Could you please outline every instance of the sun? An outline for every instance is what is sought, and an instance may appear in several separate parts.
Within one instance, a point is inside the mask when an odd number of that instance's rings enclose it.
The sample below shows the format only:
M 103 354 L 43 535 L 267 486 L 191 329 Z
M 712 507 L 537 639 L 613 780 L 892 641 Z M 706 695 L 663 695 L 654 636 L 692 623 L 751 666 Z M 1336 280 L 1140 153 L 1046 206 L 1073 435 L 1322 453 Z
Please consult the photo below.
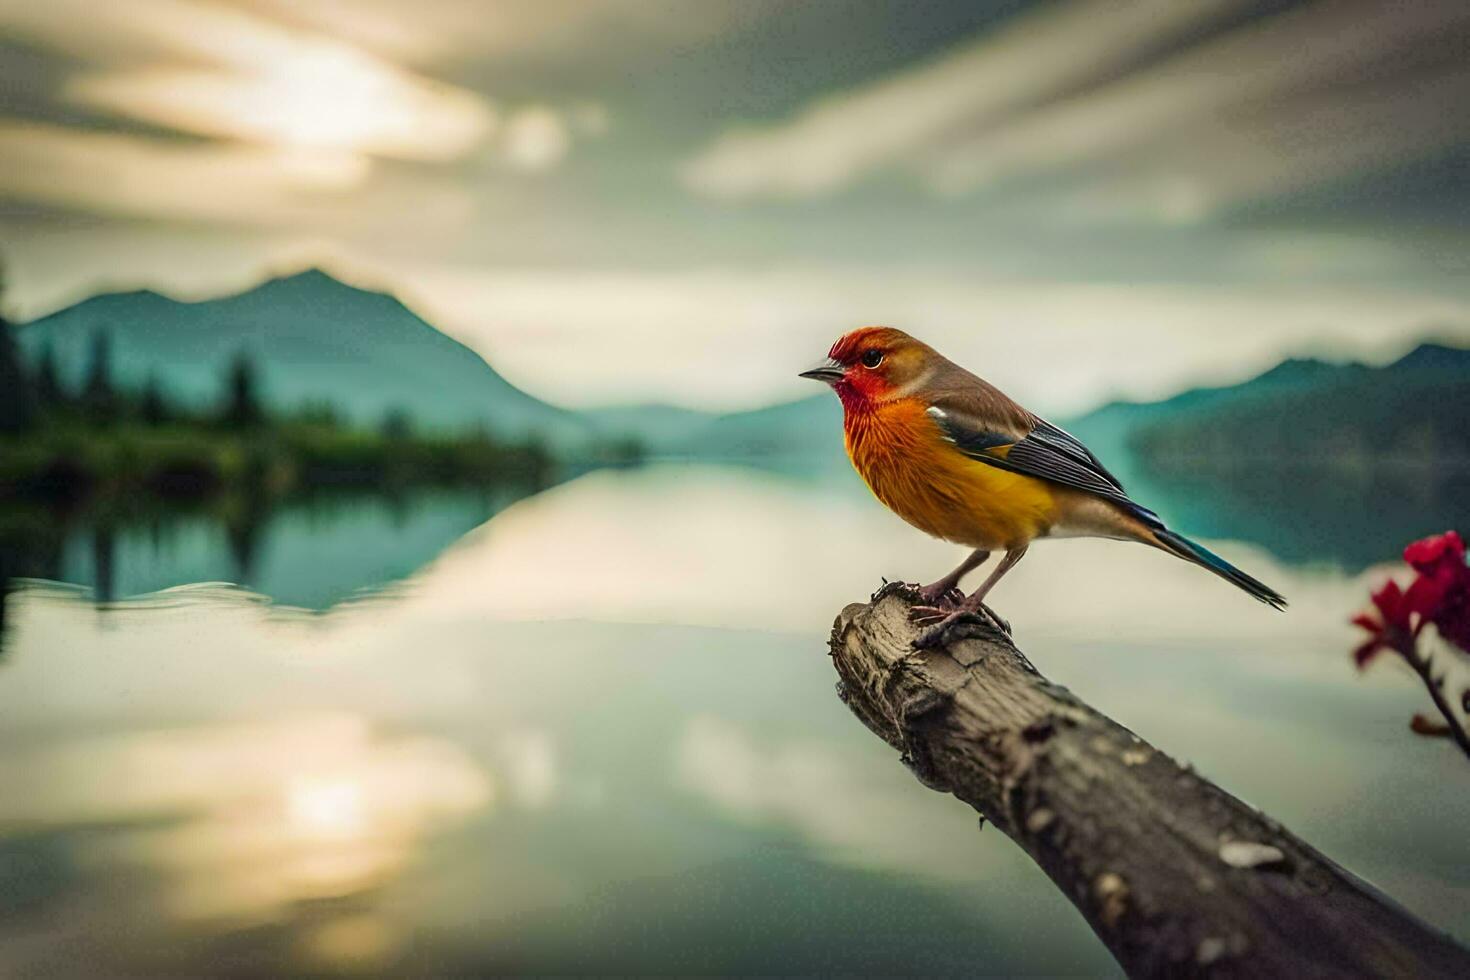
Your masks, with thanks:
M 360 833 L 365 827 L 367 819 L 363 790 L 359 783 L 347 777 L 305 777 L 292 781 L 287 792 L 287 811 L 292 825 L 306 835 L 322 837 L 349 837 Z
M 189 132 L 288 150 L 440 161 L 459 158 L 486 137 L 496 123 L 491 104 L 469 92 L 431 81 L 355 47 L 323 39 L 293 41 L 258 46 L 223 66 L 184 68 L 158 66 L 82 75 L 68 82 L 67 95 L 74 101 Z

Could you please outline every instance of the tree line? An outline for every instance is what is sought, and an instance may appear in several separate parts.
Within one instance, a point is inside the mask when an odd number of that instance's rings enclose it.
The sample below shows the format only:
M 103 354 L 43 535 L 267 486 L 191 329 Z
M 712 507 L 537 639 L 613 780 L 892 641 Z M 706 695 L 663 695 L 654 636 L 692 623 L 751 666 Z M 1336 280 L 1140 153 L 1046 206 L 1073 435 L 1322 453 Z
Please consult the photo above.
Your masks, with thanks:
M 268 410 L 257 361 L 243 348 L 222 366 L 220 391 L 210 405 L 171 398 L 158 374 L 150 374 L 141 386 L 122 384 L 115 369 L 115 350 L 111 332 L 100 328 L 91 336 L 80 375 L 65 370 L 50 339 L 28 363 L 12 324 L 0 317 L 0 495 L 57 500 L 107 500 L 121 504 L 133 496 L 202 499 L 236 491 L 258 500 L 329 488 L 389 488 L 416 485 L 518 485 L 534 488 L 548 485 L 558 467 L 549 448 L 536 438 L 498 439 L 486 428 L 454 434 L 420 432 L 406 408 L 390 409 L 376 427 L 352 426 L 331 403 L 308 404 L 287 412 Z
M 226 366 L 217 408 L 201 412 L 188 410 L 171 400 L 157 374 L 150 374 L 142 388 L 132 392 L 115 381 L 111 333 L 101 327 L 93 333 L 80 386 L 69 387 L 64 381 L 52 343 L 46 342 L 32 366 L 28 366 L 14 334 L 14 328 L 0 314 L 0 433 L 21 434 L 51 422 L 79 422 L 98 428 L 126 421 L 156 426 L 182 422 L 206 423 L 242 430 L 268 421 L 261 394 L 259 368 L 247 350 L 240 350 Z M 316 421 L 338 423 L 335 413 L 318 407 L 309 413 Z M 392 416 L 395 427 L 406 425 L 398 415 Z

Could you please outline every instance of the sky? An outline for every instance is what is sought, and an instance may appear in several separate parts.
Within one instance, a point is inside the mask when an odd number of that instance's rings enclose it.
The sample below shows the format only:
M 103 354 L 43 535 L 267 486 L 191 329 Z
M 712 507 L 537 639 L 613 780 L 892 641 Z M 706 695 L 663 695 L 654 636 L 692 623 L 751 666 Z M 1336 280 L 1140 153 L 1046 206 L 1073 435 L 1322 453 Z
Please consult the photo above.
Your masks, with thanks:
M 809 393 L 795 377 L 847 329 L 872 322 L 904 327 L 1038 409 L 1060 415 L 1118 396 L 1146 398 L 1245 377 L 1298 353 L 1386 361 L 1426 338 L 1470 342 L 1470 6 L 1455 0 L 1302 3 L 1265 0 L 982 2 L 703 0 L 0 0 L 0 252 L 6 260 L 8 313 L 25 320 L 103 290 L 148 287 L 187 299 L 224 294 L 315 263 L 356 284 L 390 290 L 530 392 L 567 405 L 667 401 L 719 410 L 752 406 Z

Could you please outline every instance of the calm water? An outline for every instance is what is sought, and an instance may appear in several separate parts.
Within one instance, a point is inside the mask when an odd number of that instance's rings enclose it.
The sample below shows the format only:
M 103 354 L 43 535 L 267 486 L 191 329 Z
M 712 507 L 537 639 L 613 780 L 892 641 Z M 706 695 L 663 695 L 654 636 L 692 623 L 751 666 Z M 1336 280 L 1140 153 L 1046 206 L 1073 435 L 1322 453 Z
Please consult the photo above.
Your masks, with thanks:
M 232 579 L 252 586 L 190 585 L 103 605 L 79 587 L 12 582 L 0 662 L 0 975 L 569 972 L 1117 972 L 1079 917 L 1017 849 L 960 803 L 925 789 L 837 701 L 824 641 L 834 613 L 888 577 L 933 577 L 958 555 L 906 528 L 858 491 L 851 474 L 800 477 L 747 469 L 673 465 L 593 474 L 517 502 L 453 494 L 393 503 L 358 501 L 264 518 L 249 548 L 201 520 L 140 532 L 68 531 L 57 577 L 98 586 L 97 554 L 107 555 L 106 590 L 119 597 L 184 582 Z M 1139 548 L 1092 541 L 1037 546 L 995 597 L 1036 665 L 1102 709 L 1274 816 L 1432 921 L 1470 941 L 1470 770 L 1446 745 L 1414 739 L 1405 721 L 1425 704 L 1414 679 L 1385 665 L 1361 677 L 1351 668 L 1346 620 L 1381 574 L 1328 549 L 1303 555 L 1300 534 L 1283 550 L 1222 540 L 1219 549 L 1290 596 L 1291 612 L 1276 615 L 1204 574 Z M 1372 518 L 1343 509 L 1331 539 Z

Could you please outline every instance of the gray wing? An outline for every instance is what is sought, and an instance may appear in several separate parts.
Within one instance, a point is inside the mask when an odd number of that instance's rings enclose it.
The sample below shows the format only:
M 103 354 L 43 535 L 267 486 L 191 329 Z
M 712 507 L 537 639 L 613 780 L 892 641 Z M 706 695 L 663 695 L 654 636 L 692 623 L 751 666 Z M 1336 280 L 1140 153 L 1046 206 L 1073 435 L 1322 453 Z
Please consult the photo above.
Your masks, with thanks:
M 1081 442 L 1061 428 L 1036 417 L 1032 430 L 1020 436 L 986 424 L 967 414 L 935 404 L 927 412 L 938 424 L 945 438 L 968 457 L 1000 468 L 1047 480 L 1122 504 L 1131 511 L 1156 520 L 1154 515 L 1129 498 L 1121 483 Z

